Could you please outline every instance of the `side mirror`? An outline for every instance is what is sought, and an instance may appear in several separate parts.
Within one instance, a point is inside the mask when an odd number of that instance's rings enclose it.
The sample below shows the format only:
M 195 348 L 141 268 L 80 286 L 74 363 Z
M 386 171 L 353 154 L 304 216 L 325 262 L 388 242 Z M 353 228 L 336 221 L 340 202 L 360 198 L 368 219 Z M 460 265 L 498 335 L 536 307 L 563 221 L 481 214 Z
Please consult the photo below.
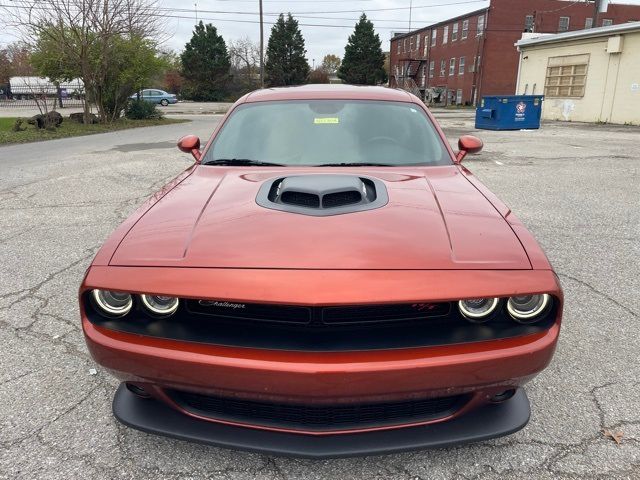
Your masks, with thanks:
M 200 146 L 200 140 L 198 136 L 192 135 L 188 135 L 183 137 L 178 141 L 177 146 L 182 152 L 189 153 L 194 157 L 197 162 L 199 162 L 201 157 Z
M 462 159 L 468 154 L 473 154 L 477 153 L 481 151 L 483 147 L 483 142 L 478 138 L 474 136 L 468 135 L 464 135 L 459 138 L 458 143 L 458 147 L 459 151 L 456 156 L 456 163 L 461 163 Z

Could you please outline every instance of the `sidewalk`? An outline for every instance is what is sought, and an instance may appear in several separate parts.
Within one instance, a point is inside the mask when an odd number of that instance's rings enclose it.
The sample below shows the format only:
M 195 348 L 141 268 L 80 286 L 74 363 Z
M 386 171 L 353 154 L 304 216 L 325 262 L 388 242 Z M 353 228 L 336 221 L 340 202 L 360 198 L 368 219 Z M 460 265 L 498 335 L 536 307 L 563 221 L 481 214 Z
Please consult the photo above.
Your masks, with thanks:
M 190 115 L 197 114 L 220 114 L 225 113 L 233 103 L 219 102 L 180 102 L 173 105 L 169 105 L 165 107 L 158 105 L 158 109 L 165 115 L 179 115 L 186 114 Z M 28 118 L 40 113 L 37 107 L 0 107 L 0 117 L 19 118 L 17 117 Z M 56 110 L 64 116 L 62 117 L 68 117 L 71 113 L 82 112 L 82 108 L 59 108 Z

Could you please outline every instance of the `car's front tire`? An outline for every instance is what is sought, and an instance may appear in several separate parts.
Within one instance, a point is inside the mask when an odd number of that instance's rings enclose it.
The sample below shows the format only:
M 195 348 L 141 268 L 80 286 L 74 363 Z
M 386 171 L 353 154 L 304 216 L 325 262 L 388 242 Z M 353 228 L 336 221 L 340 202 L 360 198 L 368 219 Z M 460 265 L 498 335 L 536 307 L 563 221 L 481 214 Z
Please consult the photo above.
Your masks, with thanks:
M 170 105 L 169 104 L 168 100 L 164 99 L 163 98 L 160 102 L 161 105 L 166 107 L 166 106 Z

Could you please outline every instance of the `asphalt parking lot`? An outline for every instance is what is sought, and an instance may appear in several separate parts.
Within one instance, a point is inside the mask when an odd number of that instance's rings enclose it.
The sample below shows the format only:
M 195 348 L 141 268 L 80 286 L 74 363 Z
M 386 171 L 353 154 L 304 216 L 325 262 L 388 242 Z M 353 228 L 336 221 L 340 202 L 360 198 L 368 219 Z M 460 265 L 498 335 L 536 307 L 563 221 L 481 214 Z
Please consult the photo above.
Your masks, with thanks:
M 467 446 L 386 456 L 322 461 L 286 459 L 213 448 L 148 435 L 119 425 L 112 417 L 110 403 L 117 384 L 89 358 L 80 329 L 76 293 L 87 265 L 107 235 L 152 192 L 189 165 L 189 158 L 172 146 L 178 137 L 191 131 L 206 137 L 220 117 L 195 115 L 191 123 L 0 148 L 0 479 L 196 479 L 209 478 L 232 479 L 517 479 L 640 478 L 640 263 L 640 156 L 638 127 L 547 123 L 539 131 L 477 132 L 487 145 L 482 153 L 464 163 L 517 213 L 542 244 L 561 278 L 566 297 L 564 323 L 558 350 L 551 366 L 527 387 L 533 410 L 531 423 L 522 431 L 505 438 Z M 462 110 L 437 113 L 451 141 L 473 130 L 470 114 Z M 620 445 L 604 434 L 604 430 L 621 433 Z

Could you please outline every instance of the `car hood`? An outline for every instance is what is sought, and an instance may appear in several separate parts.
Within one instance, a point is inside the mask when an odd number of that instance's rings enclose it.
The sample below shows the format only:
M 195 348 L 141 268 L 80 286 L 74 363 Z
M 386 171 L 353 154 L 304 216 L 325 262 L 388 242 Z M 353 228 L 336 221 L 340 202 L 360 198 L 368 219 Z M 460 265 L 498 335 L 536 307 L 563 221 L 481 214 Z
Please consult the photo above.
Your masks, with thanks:
M 493 206 L 465 177 L 455 166 L 392 169 L 388 168 L 296 168 L 280 169 L 200 166 L 186 179 L 163 197 L 130 229 L 111 258 L 110 265 L 230 268 L 312 269 L 529 269 L 531 265 L 525 251 L 509 225 Z M 317 217 L 265 208 L 255 203 L 259 188 L 266 181 L 288 175 L 304 174 L 348 173 L 376 178 L 384 182 L 388 192 L 388 203 L 379 209 L 329 216 Z

